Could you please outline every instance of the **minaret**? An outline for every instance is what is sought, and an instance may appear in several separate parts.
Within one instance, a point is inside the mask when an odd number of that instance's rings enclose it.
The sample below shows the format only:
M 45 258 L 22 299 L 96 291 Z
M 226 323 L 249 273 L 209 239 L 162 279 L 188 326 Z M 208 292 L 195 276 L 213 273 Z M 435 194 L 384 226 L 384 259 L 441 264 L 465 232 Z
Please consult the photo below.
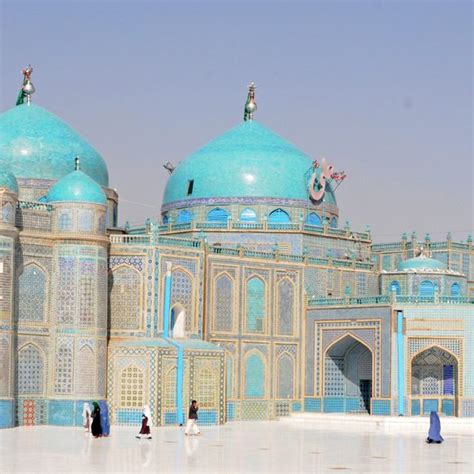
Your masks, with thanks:
M 82 410 L 83 400 L 104 400 L 106 395 L 107 322 L 107 290 L 108 276 L 107 269 L 108 241 L 105 228 L 107 205 L 106 197 L 100 185 L 80 169 L 80 161 L 78 157 L 74 161 L 74 171 L 60 179 L 48 192 L 47 200 L 53 207 L 52 228 L 54 239 L 53 255 L 52 304 L 53 325 L 52 332 L 54 349 L 50 391 L 52 399 L 49 406 L 49 424 L 75 425 Z
M 253 120 L 253 116 L 257 109 L 257 105 L 255 101 L 255 94 L 256 86 L 254 82 L 251 82 L 248 87 L 248 93 L 246 102 L 244 110 L 244 121 L 251 121 Z
M 15 251 L 19 232 L 15 224 L 18 195 L 18 187 L 15 177 L 5 166 L 1 164 L 0 169 L 0 428 L 7 428 L 15 425 L 15 400 L 16 336 L 16 324 L 14 314 Z

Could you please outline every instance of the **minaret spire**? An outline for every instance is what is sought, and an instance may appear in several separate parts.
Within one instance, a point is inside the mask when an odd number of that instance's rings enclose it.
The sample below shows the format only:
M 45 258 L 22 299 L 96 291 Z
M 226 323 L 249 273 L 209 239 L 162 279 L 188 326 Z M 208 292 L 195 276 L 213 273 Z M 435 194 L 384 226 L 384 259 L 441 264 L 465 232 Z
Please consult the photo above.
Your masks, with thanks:
M 244 111 L 244 121 L 249 121 L 253 120 L 253 116 L 255 112 L 257 109 L 257 105 L 255 101 L 255 92 L 256 86 L 254 82 L 251 82 L 248 87 L 248 93 Z
M 31 104 L 31 95 L 35 92 L 35 88 L 33 84 L 30 79 L 31 73 L 32 75 L 33 70 L 32 66 L 28 63 L 27 67 L 22 70 L 22 73 L 24 77 L 23 84 L 18 96 L 16 106 L 24 104 L 26 99 L 27 106 Z

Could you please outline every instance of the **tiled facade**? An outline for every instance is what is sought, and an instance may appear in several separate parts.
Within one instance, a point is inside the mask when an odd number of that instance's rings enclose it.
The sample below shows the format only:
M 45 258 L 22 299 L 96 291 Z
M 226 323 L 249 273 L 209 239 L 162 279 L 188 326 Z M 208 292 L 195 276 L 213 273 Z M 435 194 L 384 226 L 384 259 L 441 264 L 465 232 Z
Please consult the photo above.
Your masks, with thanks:
M 44 168 L 38 177 L 18 177 L 19 190 L 0 184 L 0 427 L 41 424 L 80 425 L 83 401 L 107 399 L 113 424 L 139 424 L 143 405 L 149 405 L 155 425 L 183 423 L 190 400 L 200 401 L 200 422 L 212 424 L 233 420 L 270 419 L 300 411 L 369 413 L 380 415 L 422 415 L 434 408 L 448 415 L 474 416 L 474 254 L 471 237 L 465 242 L 431 242 L 428 235 L 422 243 L 414 236 L 392 244 L 373 244 L 369 231 L 357 232 L 338 222 L 339 211 L 331 188 L 328 202 L 316 203 L 304 199 L 306 173 L 293 181 L 304 186 L 288 196 L 204 196 L 213 190 L 201 189 L 202 197 L 186 199 L 182 191 L 167 193 L 181 198 L 164 204 L 159 222 L 148 221 L 143 228 L 116 229 L 118 195 L 104 187 L 104 202 L 47 202 L 48 191 L 55 182 Z M 263 135 L 281 163 L 288 148 L 303 169 L 311 160 L 260 126 L 251 135 L 256 144 Z M 400 265 L 415 256 L 421 246 L 437 260 L 442 269 L 404 270 Z M 193 189 L 183 172 L 174 181 Z M 281 177 L 291 191 L 294 182 L 280 171 Z M 197 175 L 207 179 L 205 166 Z M 245 127 L 238 127 L 238 135 L 247 133 Z M 265 160 L 265 150 L 257 150 Z

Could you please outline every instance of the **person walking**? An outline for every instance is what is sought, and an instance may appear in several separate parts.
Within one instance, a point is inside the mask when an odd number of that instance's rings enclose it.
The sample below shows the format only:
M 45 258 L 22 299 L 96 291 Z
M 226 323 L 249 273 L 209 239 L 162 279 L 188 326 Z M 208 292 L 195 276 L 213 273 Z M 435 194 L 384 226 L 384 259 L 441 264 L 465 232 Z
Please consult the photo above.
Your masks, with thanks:
M 82 414 L 83 420 L 83 425 L 85 432 L 89 432 L 90 430 L 91 411 L 90 406 L 88 402 L 85 402 L 83 406 L 83 410 Z
M 140 431 L 136 438 L 141 439 L 143 438 L 148 439 L 152 439 L 151 432 L 151 428 L 152 424 L 151 415 L 150 409 L 148 405 L 145 405 L 143 410 L 142 419 L 142 423 Z
M 441 429 L 440 419 L 436 411 L 431 411 L 430 416 L 430 424 L 428 436 L 426 442 L 429 443 L 434 443 L 441 444 L 444 440 L 440 433 Z
M 199 409 L 198 405 L 196 400 L 192 400 L 192 402 L 189 409 L 188 418 L 185 430 L 185 434 L 186 436 L 190 434 L 191 430 L 193 435 L 199 435 L 201 434 L 197 425 L 198 416 L 197 413 Z
M 100 416 L 101 420 L 102 436 L 106 436 L 105 437 L 110 435 L 110 424 L 108 412 L 108 408 L 107 404 L 105 400 L 101 400 L 100 402 L 99 400 Z

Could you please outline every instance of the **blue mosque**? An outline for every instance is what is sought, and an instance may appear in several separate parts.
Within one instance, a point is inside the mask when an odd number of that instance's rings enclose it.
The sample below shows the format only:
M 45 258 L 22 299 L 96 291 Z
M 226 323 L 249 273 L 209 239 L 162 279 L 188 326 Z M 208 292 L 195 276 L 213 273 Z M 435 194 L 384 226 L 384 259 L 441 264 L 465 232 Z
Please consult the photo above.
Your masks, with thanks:
M 228 421 L 276 419 L 296 412 L 347 413 L 418 416 L 437 410 L 447 416 L 474 417 L 474 251 L 471 235 L 463 242 L 454 241 L 449 234 L 441 241 L 406 233 L 395 243 L 374 243 L 369 228 L 359 231 L 340 221 L 336 190 L 346 177 L 325 160 L 317 161 L 254 119 L 256 107 L 254 84 L 249 86 L 243 121 L 175 165 L 164 165 L 169 174 L 160 215 L 152 217 L 141 226 L 117 226 L 119 196 L 109 183 L 106 160 L 65 122 L 32 101 L 34 88 L 28 67 L 16 106 L 0 114 L 0 428 L 24 425 L 81 425 L 84 401 L 106 400 L 112 424 L 139 425 L 144 404 L 150 406 L 154 425 L 182 424 L 191 398 L 199 401 L 201 423 L 222 424 Z

